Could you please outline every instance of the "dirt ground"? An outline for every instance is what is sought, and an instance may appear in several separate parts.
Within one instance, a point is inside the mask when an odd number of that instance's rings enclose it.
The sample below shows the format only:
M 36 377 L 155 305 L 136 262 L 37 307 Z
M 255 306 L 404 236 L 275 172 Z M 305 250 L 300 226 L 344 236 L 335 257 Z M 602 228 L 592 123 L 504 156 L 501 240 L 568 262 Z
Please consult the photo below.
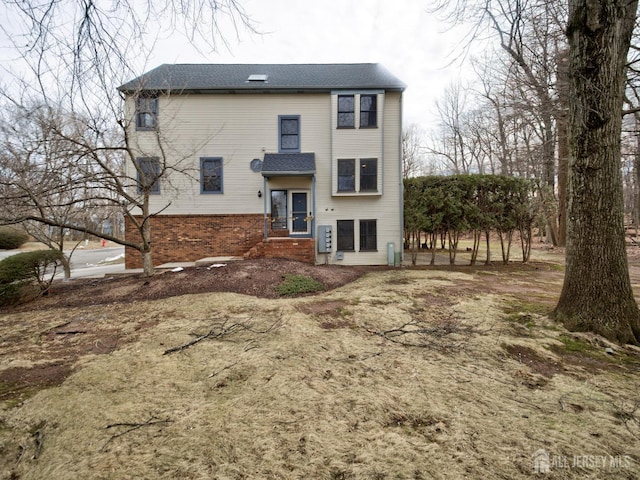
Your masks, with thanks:
M 338 287 L 353 281 L 368 271 L 381 270 L 386 267 L 344 267 L 332 265 L 319 267 L 299 262 L 281 259 L 259 259 L 227 262 L 224 267 L 189 267 L 179 272 L 162 271 L 147 279 L 138 274 L 112 276 L 96 279 L 73 279 L 69 281 L 55 281 L 48 295 L 18 307 L 11 308 L 15 311 L 38 310 L 53 308 L 136 302 L 190 294 L 220 292 L 230 292 L 264 298 L 276 298 L 280 297 L 275 287 L 283 281 L 287 274 L 296 274 L 311 277 L 323 284 L 326 291 Z
M 634 479 L 640 469 L 640 349 L 613 345 L 594 335 L 569 333 L 548 318 L 559 294 L 563 278 L 562 252 L 539 250 L 530 264 L 392 268 L 318 267 L 282 260 L 237 261 L 221 268 L 193 268 L 160 274 L 148 279 L 135 276 L 57 282 L 49 295 L 28 304 L 0 311 L 0 479 L 155 478 L 206 479 L 321 478 L 325 479 L 530 478 L 547 471 L 545 478 Z M 325 291 L 296 298 L 280 298 L 274 288 L 290 272 L 311 277 L 325 285 Z M 630 253 L 632 283 L 640 295 L 640 260 L 635 250 Z

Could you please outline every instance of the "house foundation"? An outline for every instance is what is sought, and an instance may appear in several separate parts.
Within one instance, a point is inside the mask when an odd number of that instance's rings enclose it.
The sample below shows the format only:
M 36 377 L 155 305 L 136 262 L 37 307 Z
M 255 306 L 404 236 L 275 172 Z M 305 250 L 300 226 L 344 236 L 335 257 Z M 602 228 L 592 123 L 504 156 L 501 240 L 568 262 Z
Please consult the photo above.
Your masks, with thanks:
M 315 264 L 315 239 L 288 237 L 288 231 L 269 230 L 269 238 L 264 239 L 264 223 L 263 216 L 259 214 L 244 214 L 240 215 L 164 215 L 151 218 L 152 248 L 154 266 L 172 262 L 193 262 L 206 257 L 232 256 L 250 259 L 261 258 L 283 258 Z M 141 254 L 136 250 L 127 246 L 125 250 L 125 269 L 142 268 Z M 125 221 L 125 238 L 129 241 L 139 241 L 139 235 L 130 218 Z

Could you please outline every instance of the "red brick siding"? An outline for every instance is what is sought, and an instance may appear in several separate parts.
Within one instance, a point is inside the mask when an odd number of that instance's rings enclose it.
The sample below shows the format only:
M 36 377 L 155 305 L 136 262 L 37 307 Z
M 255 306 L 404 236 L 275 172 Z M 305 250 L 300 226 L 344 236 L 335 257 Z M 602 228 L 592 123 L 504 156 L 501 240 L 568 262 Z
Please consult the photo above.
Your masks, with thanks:
M 315 264 L 315 240 L 311 238 L 269 238 L 254 246 L 250 251 L 245 254 L 245 258 L 285 258 L 299 261 L 307 263 Z
M 164 215 L 151 218 L 152 252 L 154 266 L 169 262 L 179 262 L 192 261 L 211 256 L 242 256 L 263 239 L 264 227 L 263 214 L 244 214 L 242 215 Z M 140 253 L 134 249 L 129 248 L 125 250 L 125 268 L 142 268 L 142 261 Z M 139 234 L 128 218 L 125 224 L 125 238 L 130 241 L 139 242 Z

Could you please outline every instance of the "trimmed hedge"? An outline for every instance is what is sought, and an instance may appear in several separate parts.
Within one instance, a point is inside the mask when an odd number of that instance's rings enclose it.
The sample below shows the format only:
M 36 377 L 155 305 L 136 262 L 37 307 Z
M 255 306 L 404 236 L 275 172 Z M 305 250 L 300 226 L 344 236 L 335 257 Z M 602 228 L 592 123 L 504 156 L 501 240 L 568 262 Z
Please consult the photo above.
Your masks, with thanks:
M 472 264 L 476 260 L 481 235 L 488 237 L 492 231 L 500 237 L 503 260 L 506 264 L 509 260 L 509 253 L 514 232 L 518 232 L 521 240 L 523 252 L 523 261 L 528 261 L 530 246 L 532 225 L 539 209 L 534 193 L 534 185 L 530 180 L 505 176 L 477 175 L 433 176 L 417 177 L 404 180 L 404 216 L 405 238 L 412 238 L 412 259 L 414 263 L 422 234 L 426 234 L 433 255 L 435 255 L 436 243 L 440 238 L 443 249 L 445 237 L 449 247 L 450 263 L 454 263 L 460 235 L 473 235 Z
M 0 227 L 0 249 L 10 250 L 19 248 L 21 246 L 26 243 L 29 238 L 26 233 L 11 227 Z
M 37 250 L 39 251 L 24 252 L 6 258 L 0 261 L 0 305 L 7 305 L 19 302 L 26 292 L 28 287 L 37 285 L 39 294 L 45 293 L 49 288 L 54 276 L 56 267 L 61 264 L 62 254 L 59 250 Z

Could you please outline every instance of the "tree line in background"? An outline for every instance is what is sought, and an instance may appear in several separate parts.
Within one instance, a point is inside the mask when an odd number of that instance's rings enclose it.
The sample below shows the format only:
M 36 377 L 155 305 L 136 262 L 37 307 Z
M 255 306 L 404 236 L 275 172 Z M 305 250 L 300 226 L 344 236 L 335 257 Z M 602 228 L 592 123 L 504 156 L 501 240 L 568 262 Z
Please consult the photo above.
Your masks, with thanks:
M 417 255 L 420 249 L 428 249 L 431 253 L 430 263 L 434 264 L 437 249 L 447 249 L 450 263 L 455 264 L 460 236 L 469 235 L 474 239 L 471 251 L 471 266 L 476 263 L 483 235 L 486 243 L 486 265 L 491 262 L 490 236 L 495 233 L 500 240 L 502 261 L 506 264 L 510 259 L 512 242 L 516 233 L 520 241 L 523 262 L 527 262 L 530 257 L 533 226 L 539 212 L 539 206 L 536 201 L 534 183 L 525 179 L 505 176 L 476 174 L 474 175 L 432 176 L 415 177 L 404 180 L 404 210 L 405 246 L 410 248 L 412 264 L 416 265 Z
M 638 0 L 569 0 L 565 3 L 542 0 L 441 0 L 431 9 L 450 25 L 470 24 L 468 45 L 484 44 L 486 53 L 473 61 L 475 80 L 452 84 L 437 104 L 440 120 L 438 128 L 423 142 L 413 139 L 410 143 L 423 145 L 417 151 L 432 161 L 422 166 L 422 171 L 432 171 L 439 167 L 446 173 L 491 173 L 530 179 L 534 182 L 549 240 L 555 245 L 566 246 L 566 269 L 562 292 L 553 316 L 571 330 L 592 331 L 619 342 L 640 344 L 640 313 L 631 287 L 625 243 L 625 211 L 638 226 L 640 214 L 640 68 L 640 40 L 637 21 Z M 410 176 L 420 169 L 410 154 L 404 160 Z M 407 131 L 407 142 L 415 132 Z
M 469 45 L 483 45 L 482 54 L 473 55 L 478 49 L 470 49 L 472 69 L 466 69 L 466 75 L 448 86 L 436 103 L 437 120 L 435 125 L 425 131 L 417 125 L 410 125 L 404 130 L 405 144 L 413 147 L 405 150 L 405 172 L 407 176 L 440 174 L 496 174 L 533 179 L 544 210 L 547 240 L 557 246 L 565 246 L 569 148 L 568 118 L 570 101 L 568 72 L 569 46 L 566 32 L 569 18 L 568 3 L 542 0 L 494 0 L 487 2 L 467 0 L 459 2 L 443 2 L 432 10 L 449 23 L 471 23 L 474 29 L 468 39 Z M 624 193 L 624 205 L 627 221 L 640 226 L 640 68 L 640 33 L 636 27 L 627 61 L 622 141 L 622 170 Z

